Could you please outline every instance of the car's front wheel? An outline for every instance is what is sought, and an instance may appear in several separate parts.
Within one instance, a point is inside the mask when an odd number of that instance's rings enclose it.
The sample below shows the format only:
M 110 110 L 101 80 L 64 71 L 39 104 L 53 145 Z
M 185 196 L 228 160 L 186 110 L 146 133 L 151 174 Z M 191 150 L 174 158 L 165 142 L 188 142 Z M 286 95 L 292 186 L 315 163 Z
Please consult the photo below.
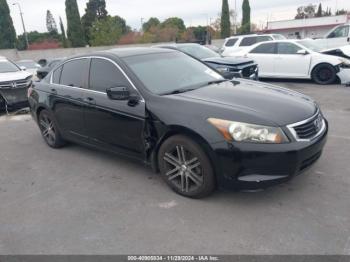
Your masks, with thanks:
M 55 148 L 59 148 L 65 145 L 65 142 L 62 137 L 58 129 L 50 112 L 46 110 L 42 110 L 39 115 L 39 127 L 42 135 L 45 141 L 50 147 Z
M 321 65 L 317 65 L 312 72 L 312 78 L 315 83 L 323 85 L 332 84 L 336 81 L 337 75 L 336 70 L 333 65 L 327 64 L 319 64 Z
M 187 136 L 180 135 L 176 135 L 171 137 L 163 143 L 159 150 L 158 158 L 159 168 L 163 178 L 170 187 L 177 193 L 184 196 L 194 198 L 202 198 L 212 193 L 215 188 L 215 178 L 213 168 L 210 160 L 202 148 L 195 142 Z

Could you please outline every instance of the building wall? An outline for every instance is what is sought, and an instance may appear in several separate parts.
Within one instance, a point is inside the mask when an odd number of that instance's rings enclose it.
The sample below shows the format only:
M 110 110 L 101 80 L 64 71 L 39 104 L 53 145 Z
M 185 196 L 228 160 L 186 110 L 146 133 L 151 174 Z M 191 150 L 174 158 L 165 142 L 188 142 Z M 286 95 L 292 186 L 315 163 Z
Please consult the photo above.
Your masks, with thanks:
M 322 17 L 303 19 L 285 20 L 268 22 L 267 27 L 265 31 L 269 33 L 278 33 L 283 35 L 288 38 L 297 38 L 299 34 L 300 38 L 319 38 L 323 37 L 332 29 L 336 26 L 342 24 L 346 23 L 350 21 L 350 14 L 345 15 Z
M 16 61 L 26 59 L 37 61 L 40 59 L 61 58 L 82 54 L 86 54 L 91 53 L 98 51 L 107 50 L 115 48 L 138 47 L 150 47 L 156 44 L 133 44 L 135 45 L 123 45 L 109 46 L 81 48 L 66 48 L 54 49 L 40 50 L 20 51 L 13 49 L 0 49 L 0 56 L 4 56 L 11 60 Z M 219 39 L 214 41 L 213 39 L 212 44 L 220 48 L 225 40 Z M 157 43 L 158 45 L 162 43 Z

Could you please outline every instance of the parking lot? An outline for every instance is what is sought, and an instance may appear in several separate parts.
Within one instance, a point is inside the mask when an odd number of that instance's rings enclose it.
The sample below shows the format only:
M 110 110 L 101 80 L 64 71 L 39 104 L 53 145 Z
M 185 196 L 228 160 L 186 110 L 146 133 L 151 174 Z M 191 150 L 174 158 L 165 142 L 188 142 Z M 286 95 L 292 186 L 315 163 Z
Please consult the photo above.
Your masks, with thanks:
M 217 191 L 211 197 L 199 200 L 192 200 L 179 196 L 172 192 L 158 176 L 140 164 L 113 155 L 72 144 L 60 150 L 50 149 L 44 142 L 37 127 L 28 115 L 4 116 L 0 118 L 0 254 L 157 254 L 161 253 L 174 254 L 336 254 L 350 254 L 350 146 L 350 88 L 338 85 L 320 86 L 310 82 L 270 81 L 274 84 L 284 86 L 311 96 L 319 102 L 330 124 L 330 134 L 324 153 L 319 162 L 309 171 L 286 184 L 255 193 Z

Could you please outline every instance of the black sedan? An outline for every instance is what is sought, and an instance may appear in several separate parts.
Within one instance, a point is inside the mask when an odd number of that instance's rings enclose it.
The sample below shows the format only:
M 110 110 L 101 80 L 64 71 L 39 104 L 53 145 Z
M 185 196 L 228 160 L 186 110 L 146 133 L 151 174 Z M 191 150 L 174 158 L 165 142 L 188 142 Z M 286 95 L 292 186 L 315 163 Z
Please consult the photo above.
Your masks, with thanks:
M 161 48 L 165 48 L 177 50 L 187 54 L 206 63 L 209 66 L 220 72 L 226 79 L 231 79 L 235 77 L 251 79 L 252 80 L 258 80 L 258 65 L 252 60 L 248 58 L 241 58 L 223 57 L 218 53 L 207 47 L 198 44 L 192 43 L 185 43 L 181 44 L 174 44 L 158 45 L 153 47 Z
M 328 124 L 316 103 L 310 98 L 293 91 L 249 80 L 229 81 L 203 63 L 180 52 L 166 49 L 148 48 L 111 50 L 67 59 L 50 73 L 43 81 L 35 83 L 29 91 L 29 100 L 32 116 L 37 122 L 44 139 L 49 146 L 55 148 L 62 147 L 68 141 L 75 142 L 127 156 L 148 164 L 158 171 L 170 187 L 179 194 L 189 197 L 198 198 L 208 195 L 217 187 L 227 187 L 235 189 L 255 189 L 269 186 L 286 181 L 310 167 L 320 156 L 327 138 Z

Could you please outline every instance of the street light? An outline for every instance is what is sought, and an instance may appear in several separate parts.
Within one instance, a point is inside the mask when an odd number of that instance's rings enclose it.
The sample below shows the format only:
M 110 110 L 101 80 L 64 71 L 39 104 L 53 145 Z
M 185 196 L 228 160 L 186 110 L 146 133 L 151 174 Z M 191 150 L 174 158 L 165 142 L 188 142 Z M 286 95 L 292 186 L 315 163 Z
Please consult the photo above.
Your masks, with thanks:
M 28 36 L 25 28 L 25 24 L 24 22 L 22 10 L 20 5 L 17 1 L 16 3 L 13 3 L 13 5 L 17 5 L 19 9 L 22 23 L 24 33 L 26 44 L 26 50 L 29 46 Z

